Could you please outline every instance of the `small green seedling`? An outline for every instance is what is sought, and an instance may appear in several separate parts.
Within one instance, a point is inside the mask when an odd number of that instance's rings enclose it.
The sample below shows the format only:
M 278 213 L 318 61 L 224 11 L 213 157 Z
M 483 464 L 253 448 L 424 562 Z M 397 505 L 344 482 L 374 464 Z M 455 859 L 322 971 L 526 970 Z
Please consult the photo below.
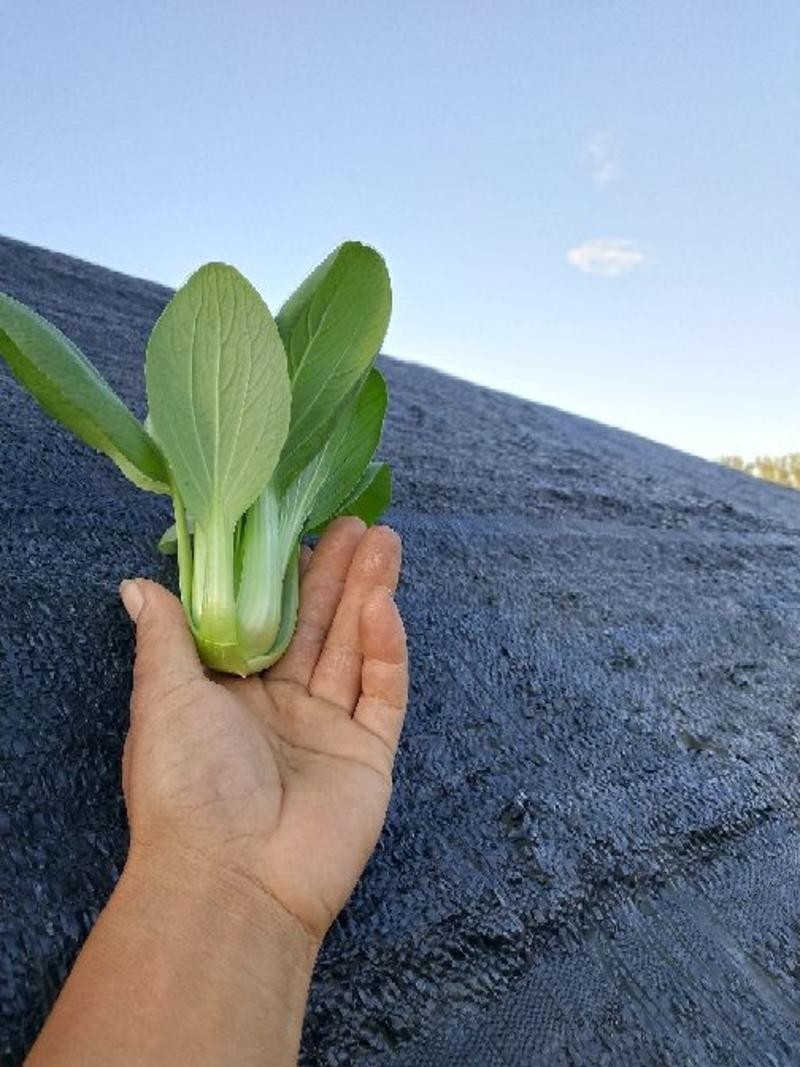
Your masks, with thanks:
M 0 293 L 0 355 L 47 412 L 93 448 L 108 455 L 139 488 L 172 496 L 175 521 L 158 542 L 162 552 L 177 552 L 182 603 L 202 659 L 212 669 L 244 676 L 267 668 L 284 653 L 297 624 L 299 544 L 304 533 L 320 533 L 336 515 L 354 514 L 373 524 L 391 501 L 390 467 L 373 459 L 380 438 L 387 400 L 385 381 L 373 365 L 388 326 L 391 307 L 390 279 L 381 256 L 368 246 L 348 241 L 327 257 L 289 298 L 275 318 L 251 284 L 232 266 L 213 262 L 199 268 L 173 296 L 154 325 L 147 345 L 145 369 L 149 414 L 142 426 L 77 347 L 48 321 L 11 297 Z

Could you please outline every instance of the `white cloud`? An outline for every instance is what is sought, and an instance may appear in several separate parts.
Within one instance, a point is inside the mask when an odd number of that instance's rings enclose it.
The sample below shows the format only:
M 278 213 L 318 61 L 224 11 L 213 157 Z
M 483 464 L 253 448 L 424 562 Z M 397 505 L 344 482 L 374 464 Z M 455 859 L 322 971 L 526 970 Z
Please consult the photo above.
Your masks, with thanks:
M 585 273 L 613 277 L 617 277 L 641 268 L 649 261 L 633 240 L 605 238 L 587 241 L 569 250 L 566 254 L 568 262 Z
M 609 129 L 593 132 L 585 142 L 583 158 L 593 180 L 599 184 L 605 184 L 620 177 L 621 165 L 621 152 L 619 140 L 614 130 Z

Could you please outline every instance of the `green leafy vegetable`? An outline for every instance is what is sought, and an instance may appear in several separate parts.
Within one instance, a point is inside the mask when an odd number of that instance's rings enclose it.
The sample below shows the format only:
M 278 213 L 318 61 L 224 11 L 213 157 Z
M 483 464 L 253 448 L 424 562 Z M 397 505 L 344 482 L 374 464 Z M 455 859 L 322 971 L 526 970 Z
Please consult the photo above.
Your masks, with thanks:
M 380 438 L 387 402 L 387 393 L 384 379 L 377 369 L 372 368 L 363 385 L 323 450 L 321 461 L 324 465 L 324 479 L 315 497 L 313 507 L 306 521 L 309 529 L 328 521 L 357 485 L 376 449 Z
M 279 464 L 278 482 L 287 486 L 318 453 L 326 441 L 341 409 L 358 389 L 374 359 L 387 330 L 391 308 L 391 293 L 388 273 L 381 257 L 372 249 L 354 241 L 342 245 L 321 264 L 289 299 L 277 316 L 277 323 L 287 354 L 287 363 L 292 385 L 291 426 Z
M 169 474 L 157 447 L 130 411 L 77 347 L 55 327 L 32 310 L 6 294 L 0 293 L 0 353 L 17 379 L 28 388 L 45 411 L 93 448 L 109 456 L 138 487 L 158 493 L 169 493 Z
M 229 656 L 238 656 L 234 578 L 234 533 L 237 522 L 265 487 L 277 464 L 288 430 L 291 395 L 282 342 L 268 308 L 245 278 L 230 266 L 213 262 L 199 269 L 173 297 L 154 326 L 147 346 L 146 377 L 152 431 L 168 462 L 175 481 L 175 490 L 194 520 L 194 558 L 191 593 L 187 607 L 201 648 L 224 669 Z
M 275 318 L 251 284 L 233 267 L 220 263 L 205 264 L 176 292 L 155 324 L 146 347 L 146 379 L 150 411 L 143 427 L 71 341 L 29 308 L 0 293 L 0 354 L 47 411 L 91 446 L 109 455 L 139 487 L 172 495 L 175 521 L 158 542 L 160 551 L 178 556 L 181 599 L 202 658 L 214 669 L 245 675 L 264 669 L 283 655 L 294 630 L 297 615 L 299 542 L 305 532 L 319 532 L 338 514 L 356 514 L 372 524 L 391 501 L 390 468 L 372 460 L 380 438 L 387 400 L 385 381 L 373 365 L 388 324 L 392 298 L 388 274 L 378 252 L 350 241 L 329 255 L 292 295 Z
M 336 515 L 353 515 L 361 518 L 367 526 L 373 525 L 390 504 L 392 487 L 391 469 L 387 463 L 371 462 L 351 495 L 338 509 Z M 323 533 L 328 521 L 309 532 Z

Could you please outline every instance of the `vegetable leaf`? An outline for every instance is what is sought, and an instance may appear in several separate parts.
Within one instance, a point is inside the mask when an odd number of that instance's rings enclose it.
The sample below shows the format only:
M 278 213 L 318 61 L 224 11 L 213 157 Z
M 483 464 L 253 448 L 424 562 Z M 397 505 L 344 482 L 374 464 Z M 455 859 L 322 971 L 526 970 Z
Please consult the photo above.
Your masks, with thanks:
M 173 522 L 162 534 L 157 544 L 158 551 L 164 555 L 176 555 L 178 546 L 177 537 L 177 524 Z
M 156 438 L 167 458 L 186 507 L 199 525 L 206 526 L 212 509 L 220 509 L 232 534 L 234 522 L 251 505 L 272 474 L 285 440 L 289 422 L 290 398 L 285 352 L 269 310 L 254 288 L 234 267 L 213 262 L 199 269 L 173 297 L 155 324 L 147 346 L 146 375 L 151 418 Z
M 110 457 L 128 478 L 141 488 L 158 493 L 169 493 L 169 476 L 162 456 L 150 436 L 76 345 L 44 318 L 6 294 L 0 293 L 0 352 L 14 375 L 33 395 L 44 410 L 88 445 Z
M 303 470 L 324 445 L 342 408 L 355 394 L 377 354 L 387 329 L 391 308 L 391 291 L 388 273 L 382 258 L 375 250 L 356 242 L 346 242 L 322 262 L 283 306 L 276 320 L 286 351 L 292 391 L 291 425 L 276 474 L 277 481 L 283 488 Z
M 357 485 L 379 443 L 387 401 L 386 384 L 378 369 L 372 368 L 358 395 L 333 433 L 325 450 L 326 479 L 317 494 L 307 524 L 311 529 L 326 522 Z
M 390 465 L 382 462 L 372 462 L 349 497 L 328 520 L 309 530 L 310 534 L 321 535 L 332 520 L 341 515 L 355 515 L 361 518 L 367 526 L 373 525 L 391 503 L 392 482 Z

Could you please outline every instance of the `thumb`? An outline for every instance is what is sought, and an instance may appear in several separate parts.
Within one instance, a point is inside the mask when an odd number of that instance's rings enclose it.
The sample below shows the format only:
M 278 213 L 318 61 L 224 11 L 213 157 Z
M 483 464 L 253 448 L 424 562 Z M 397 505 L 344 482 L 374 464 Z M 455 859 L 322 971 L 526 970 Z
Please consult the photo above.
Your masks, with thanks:
M 170 692 L 183 684 L 204 678 L 202 666 L 180 600 L 156 582 L 144 579 L 124 580 L 120 587 L 120 594 L 124 607 L 136 627 L 136 657 L 134 669 L 134 693 L 141 696 L 143 689 L 156 696 Z

